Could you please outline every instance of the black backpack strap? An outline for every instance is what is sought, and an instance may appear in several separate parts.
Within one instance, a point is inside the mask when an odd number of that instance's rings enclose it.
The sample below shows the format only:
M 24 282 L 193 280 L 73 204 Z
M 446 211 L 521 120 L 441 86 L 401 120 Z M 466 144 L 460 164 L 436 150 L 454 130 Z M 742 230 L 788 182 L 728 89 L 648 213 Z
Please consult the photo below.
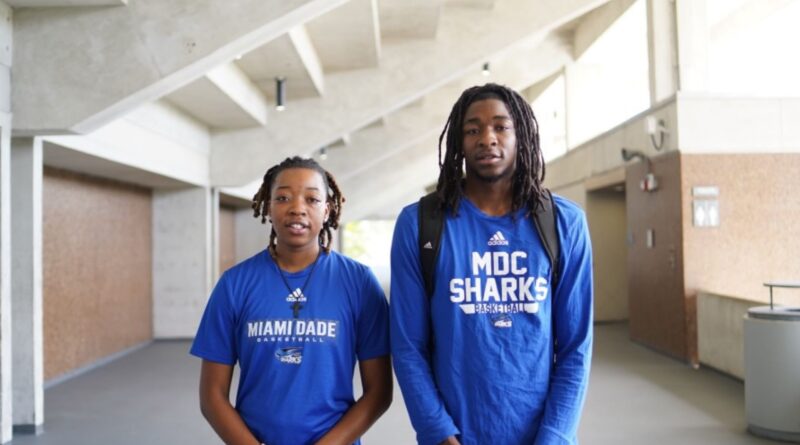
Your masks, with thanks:
M 419 234 L 418 239 L 421 270 L 424 281 L 426 291 L 429 298 L 433 295 L 435 280 L 435 272 L 436 264 L 440 248 L 441 237 L 444 224 L 444 212 L 441 205 L 441 202 L 435 192 L 433 192 L 421 198 L 419 202 L 418 214 L 419 228 Z
M 551 288 L 554 292 L 558 284 L 560 276 L 560 245 L 557 230 L 557 209 L 550 191 L 545 188 L 545 196 L 543 196 L 542 205 L 539 206 L 533 216 L 534 222 L 540 237 L 549 257 L 552 269 L 551 284 Z

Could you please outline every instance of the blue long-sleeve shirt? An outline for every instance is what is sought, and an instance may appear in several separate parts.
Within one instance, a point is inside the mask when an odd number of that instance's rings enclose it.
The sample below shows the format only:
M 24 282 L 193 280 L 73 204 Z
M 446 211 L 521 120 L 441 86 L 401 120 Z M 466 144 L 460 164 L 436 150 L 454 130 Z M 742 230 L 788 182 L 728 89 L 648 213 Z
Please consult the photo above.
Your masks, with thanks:
M 419 261 L 417 203 L 404 208 L 398 219 L 393 239 L 390 308 L 391 343 L 395 370 L 419 444 L 434 445 L 455 434 L 463 444 L 576 444 L 577 427 L 588 381 L 592 336 L 592 272 L 591 249 L 585 215 L 574 203 L 557 196 L 557 223 L 561 249 L 561 275 L 556 290 L 550 287 L 550 262 L 533 224 L 523 211 L 500 217 L 486 216 L 467 199 L 462 200 L 458 216 L 447 215 L 438 261 L 434 296 L 426 296 Z

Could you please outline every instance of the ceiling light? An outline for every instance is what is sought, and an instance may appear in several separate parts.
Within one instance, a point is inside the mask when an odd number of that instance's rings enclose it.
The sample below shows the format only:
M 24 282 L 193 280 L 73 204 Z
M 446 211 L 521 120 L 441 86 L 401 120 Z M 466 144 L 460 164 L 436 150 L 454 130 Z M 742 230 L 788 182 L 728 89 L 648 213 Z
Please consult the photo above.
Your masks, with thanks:
M 285 110 L 285 87 L 286 77 L 278 77 L 274 80 L 276 80 L 276 110 L 281 111 Z

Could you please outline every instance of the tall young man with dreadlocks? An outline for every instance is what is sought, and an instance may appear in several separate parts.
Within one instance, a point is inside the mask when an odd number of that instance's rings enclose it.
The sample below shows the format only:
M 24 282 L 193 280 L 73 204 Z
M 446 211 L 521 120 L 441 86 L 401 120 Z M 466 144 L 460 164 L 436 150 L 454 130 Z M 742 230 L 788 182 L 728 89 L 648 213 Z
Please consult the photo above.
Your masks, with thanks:
M 420 445 L 454 444 L 484 445 L 575 444 L 577 427 L 587 384 L 591 351 L 592 289 L 591 250 L 584 213 L 573 203 L 553 195 L 560 254 L 555 272 L 531 216 L 551 197 L 543 186 L 544 166 L 536 120 L 527 101 L 507 87 L 491 84 L 466 89 L 454 106 L 440 138 L 440 172 L 436 193 L 445 216 L 432 294 L 427 296 L 420 261 L 420 250 L 431 246 L 419 243 L 418 203 L 406 207 L 398 218 L 392 247 L 391 338 L 395 371 Z M 441 152 L 446 134 L 444 159 Z
M 272 226 L 268 249 L 224 272 L 211 296 L 190 353 L 203 358 L 200 385 L 201 411 L 225 443 L 246 445 L 353 444 L 391 404 L 392 383 L 389 353 L 387 301 L 375 277 L 367 267 L 330 250 L 331 230 L 338 227 L 343 198 L 333 177 L 313 160 L 293 157 L 269 169 L 253 202 L 256 217 L 261 216 L 262 224 L 269 218 Z M 358 401 L 354 401 L 352 384 L 356 359 L 359 364 L 364 395 Z M 235 408 L 228 400 L 234 364 L 241 366 Z

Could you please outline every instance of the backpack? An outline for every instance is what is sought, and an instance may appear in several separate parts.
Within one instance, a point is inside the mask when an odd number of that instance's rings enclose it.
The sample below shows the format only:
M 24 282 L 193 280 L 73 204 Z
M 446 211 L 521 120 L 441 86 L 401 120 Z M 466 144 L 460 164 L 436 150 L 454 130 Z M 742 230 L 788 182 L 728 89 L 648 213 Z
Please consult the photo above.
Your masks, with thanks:
M 423 276 L 426 292 L 429 298 L 433 295 L 435 279 L 435 270 L 440 248 L 440 243 L 444 225 L 444 212 L 445 212 L 435 191 L 420 198 L 418 215 L 419 233 L 418 239 L 421 270 Z M 551 289 L 555 290 L 559 279 L 559 263 L 560 248 L 557 231 L 557 208 L 550 191 L 546 189 L 543 198 L 543 205 L 539 206 L 532 216 L 533 221 L 540 239 L 545 248 L 552 266 Z

